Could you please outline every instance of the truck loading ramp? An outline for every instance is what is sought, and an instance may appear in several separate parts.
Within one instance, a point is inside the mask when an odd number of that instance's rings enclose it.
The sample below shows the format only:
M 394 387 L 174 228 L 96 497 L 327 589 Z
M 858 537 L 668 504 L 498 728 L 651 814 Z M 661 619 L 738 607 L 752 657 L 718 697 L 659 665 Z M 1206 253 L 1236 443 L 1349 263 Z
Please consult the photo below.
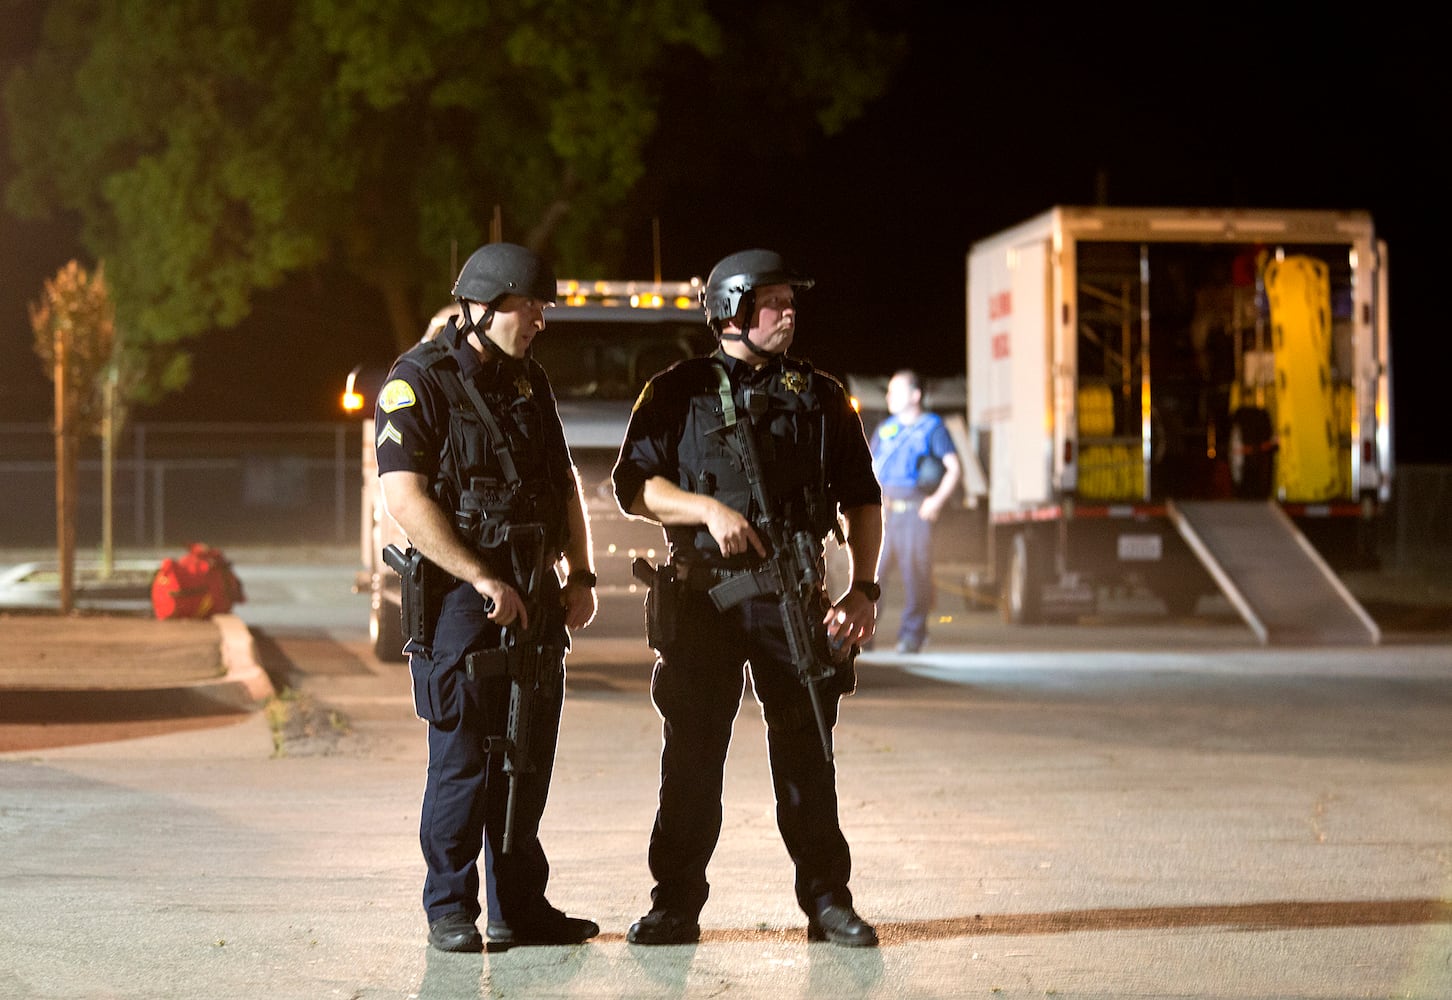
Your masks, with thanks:
M 1197 502 L 1171 501 L 1168 511 L 1173 523 L 1263 645 L 1374 645 L 1380 642 L 1379 628 L 1279 506 L 1271 501 L 1246 500 Z

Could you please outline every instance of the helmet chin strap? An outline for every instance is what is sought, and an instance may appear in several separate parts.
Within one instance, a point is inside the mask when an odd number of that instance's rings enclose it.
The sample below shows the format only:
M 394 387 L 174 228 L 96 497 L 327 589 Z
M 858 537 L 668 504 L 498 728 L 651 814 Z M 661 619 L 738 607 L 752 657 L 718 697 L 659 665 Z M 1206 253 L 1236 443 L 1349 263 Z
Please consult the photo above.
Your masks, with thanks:
M 462 320 L 461 329 L 464 334 L 476 333 L 481 339 L 485 339 L 490 320 L 494 311 L 491 305 L 485 304 L 483 312 L 477 323 L 473 318 L 470 311 L 470 300 L 460 299 L 460 305 Z
M 782 356 L 785 352 L 772 352 L 761 347 L 750 339 L 751 328 L 750 321 L 754 311 L 754 290 L 749 290 L 743 294 L 737 314 L 745 317 L 745 325 L 739 334 L 725 334 L 725 322 L 722 323 L 722 331 L 719 335 L 721 340 L 738 340 L 744 343 L 752 352 L 766 361 L 770 361 Z
M 490 322 L 497 309 L 491 304 L 484 304 L 483 313 L 476 322 L 471 316 L 469 308 L 470 300 L 460 300 L 461 312 L 463 322 L 459 329 L 467 336 L 471 333 L 477 334 L 481 350 L 486 355 L 492 354 L 507 360 L 514 360 L 504 348 L 489 335 Z

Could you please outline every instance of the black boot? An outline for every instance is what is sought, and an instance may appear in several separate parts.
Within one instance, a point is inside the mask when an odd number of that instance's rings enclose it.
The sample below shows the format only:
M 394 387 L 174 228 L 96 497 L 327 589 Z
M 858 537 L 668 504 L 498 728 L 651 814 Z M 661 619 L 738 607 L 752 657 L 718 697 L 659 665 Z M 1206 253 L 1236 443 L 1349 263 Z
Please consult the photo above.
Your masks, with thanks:
M 825 941 L 844 947 L 875 947 L 878 943 L 876 931 L 849 906 L 831 905 L 822 908 L 814 919 L 808 919 L 808 940 L 815 942 Z
M 696 943 L 700 938 L 700 927 L 696 918 L 672 911 L 653 909 L 630 927 L 626 938 L 629 943 L 643 945 L 675 945 Z
M 463 913 L 452 913 L 433 921 L 429 927 L 429 943 L 436 949 L 447 952 L 479 952 L 483 950 L 483 942 L 473 919 Z
M 591 920 L 568 916 L 559 910 L 551 908 L 538 917 L 527 920 L 511 921 L 488 921 L 487 932 L 491 942 L 506 946 L 531 945 L 566 945 L 579 944 L 599 934 L 599 926 Z

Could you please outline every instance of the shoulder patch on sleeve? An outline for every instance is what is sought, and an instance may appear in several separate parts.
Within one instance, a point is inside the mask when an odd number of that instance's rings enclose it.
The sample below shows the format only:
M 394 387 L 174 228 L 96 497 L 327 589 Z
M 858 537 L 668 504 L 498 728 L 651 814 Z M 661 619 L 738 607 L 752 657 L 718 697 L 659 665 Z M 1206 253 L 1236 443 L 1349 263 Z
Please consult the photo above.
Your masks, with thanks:
M 379 408 L 387 414 L 416 404 L 416 398 L 413 388 L 405 381 L 401 379 L 392 379 L 384 385 L 379 394 L 378 401 Z
M 653 380 L 647 381 L 632 408 L 632 412 L 639 409 L 642 405 L 649 403 L 653 395 Z
M 379 432 L 375 441 L 375 447 L 382 447 L 387 441 L 397 445 L 403 445 L 402 435 L 394 425 L 389 420 Z

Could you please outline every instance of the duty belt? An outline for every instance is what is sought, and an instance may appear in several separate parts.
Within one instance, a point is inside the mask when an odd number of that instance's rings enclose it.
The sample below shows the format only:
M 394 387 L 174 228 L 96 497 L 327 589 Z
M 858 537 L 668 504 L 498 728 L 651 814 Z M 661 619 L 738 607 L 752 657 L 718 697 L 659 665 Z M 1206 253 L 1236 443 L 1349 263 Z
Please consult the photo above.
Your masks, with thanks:
M 920 501 L 914 500 L 894 499 L 884 500 L 884 504 L 890 512 L 897 513 L 905 513 L 911 511 L 916 511 L 920 505 Z

